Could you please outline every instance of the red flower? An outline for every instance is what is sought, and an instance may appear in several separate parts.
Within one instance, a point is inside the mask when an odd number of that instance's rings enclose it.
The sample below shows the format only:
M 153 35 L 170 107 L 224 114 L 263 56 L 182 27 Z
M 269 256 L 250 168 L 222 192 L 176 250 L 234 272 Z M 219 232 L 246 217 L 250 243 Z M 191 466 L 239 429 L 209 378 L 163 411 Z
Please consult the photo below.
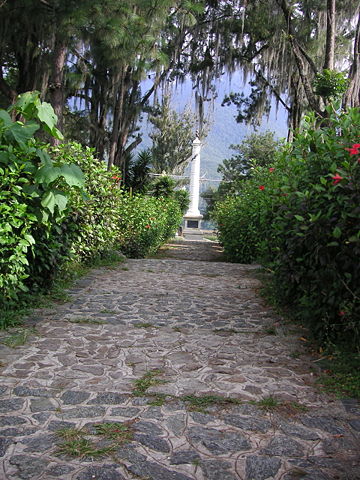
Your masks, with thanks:
M 265 191 L 265 186 L 261 185 L 258 187 L 258 188 L 263 191 L 264 189 Z
M 360 152 L 360 144 L 353 144 L 351 148 L 345 148 L 349 153 L 351 155 L 358 155 Z
M 121 180 L 121 177 L 119 176 L 114 175 L 113 177 L 112 175 L 112 179 L 116 180 L 117 181 Z
M 339 311 L 338 314 L 340 316 L 344 316 L 345 315 L 345 311 Z
M 269 167 L 269 172 L 274 172 L 275 168 L 271 167 L 270 169 Z
M 152 227 L 150 225 L 146 225 L 146 226 L 144 227 L 148 229 Z
M 336 175 L 332 177 L 333 181 L 333 183 L 332 181 L 333 185 L 335 185 L 340 182 L 343 178 L 344 177 L 342 177 L 337 173 Z

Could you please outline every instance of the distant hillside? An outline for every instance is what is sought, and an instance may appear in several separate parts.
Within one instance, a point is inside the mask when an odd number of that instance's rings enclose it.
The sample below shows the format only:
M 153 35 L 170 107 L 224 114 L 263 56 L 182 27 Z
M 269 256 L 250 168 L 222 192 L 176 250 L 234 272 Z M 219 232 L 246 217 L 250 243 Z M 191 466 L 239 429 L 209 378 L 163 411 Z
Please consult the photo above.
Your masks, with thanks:
M 229 158 L 234 152 L 228 147 L 232 144 L 239 144 L 245 136 L 254 131 L 253 128 L 244 124 L 240 124 L 235 121 L 236 111 L 236 107 L 232 106 L 228 106 L 222 107 L 221 104 L 225 95 L 231 92 L 248 91 L 248 87 L 243 85 L 240 72 L 232 76 L 231 83 L 229 83 L 229 77 L 224 76 L 217 84 L 217 88 L 218 94 L 212 107 L 209 104 L 210 129 L 201 152 L 201 175 L 211 179 L 220 179 L 220 175 L 217 172 L 217 167 L 225 158 Z M 274 105 L 268 121 L 265 117 L 259 130 L 270 130 L 275 132 L 277 137 L 281 138 L 287 135 L 286 115 L 284 108 L 280 108 L 276 116 L 275 107 Z M 193 94 L 191 82 L 189 81 L 178 87 L 173 96 L 173 104 L 175 109 L 182 111 L 186 105 L 191 105 L 195 111 Z M 138 149 L 143 149 L 148 147 L 151 143 L 147 133 L 149 126 L 144 122 L 143 126 L 144 138 Z

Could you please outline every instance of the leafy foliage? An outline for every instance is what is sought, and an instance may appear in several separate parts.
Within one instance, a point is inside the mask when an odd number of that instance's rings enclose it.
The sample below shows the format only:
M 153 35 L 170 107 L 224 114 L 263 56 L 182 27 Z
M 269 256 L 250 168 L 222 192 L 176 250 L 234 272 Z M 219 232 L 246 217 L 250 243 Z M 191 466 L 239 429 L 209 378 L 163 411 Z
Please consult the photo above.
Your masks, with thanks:
M 118 212 L 118 219 L 120 231 L 118 240 L 120 249 L 126 256 L 138 258 L 144 257 L 157 251 L 160 246 L 166 241 L 173 236 L 181 222 L 182 218 L 182 214 L 178 202 L 171 197 L 167 198 L 161 197 L 157 198 L 148 196 L 132 196 L 128 195 L 123 197 L 123 200 Z
M 29 92 L 19 96 L 11 110 L 15 113 L 20 114 L 23 121 L 13 121 L 8 112 L 4 110 L 0 110 L 0 170 L 1 174 L 0 233 L 1 237 L 0 248 L 0 285 L 5 298 L 15 297 L 18 290 L 27 291 L 26 280 L 32 272 L 34 264 L 40 260 L 36 255 L 35 245 L 40 238 L 46 248 L 41 253 L 43 263 L 49 272 L 53 265 L 54 256 L 50 239 L 54 228 L 57 229 L 56 224 L 61 222 L 65 215 L 68 199 L 67 190 L 73 188 L 80 189 L 84 182 L 83 174 L 77 165 L 73 163 L 53 162 L 46 150 L 46 146 L 35 140 L 33 136 L 35 132 L 43 130 L 60 138 L 61 134 L 55 127 L 57 119 L 49 104 L 40 102 L 38 92 Z M 31 280 L 36 284 L 36 277 Z
M 165 96 L 161 104 L 157 106 L 156 111 L 149 118 L 150 122 L 154 125 L 154 129 L 149 135 L 153 142 L 151 150 L 153 171 L 160 174 L 164 172 L 168 174 L 182 174 L 191 157 L 192 149 L 192 144 L 194 137 L 194 131 L 196 123 L 196 118 L 189 110 L 185 110 L 182 114 L 178 114 L 176 111 L 171 109 L 170 102 L 170 97 Z
M 349 81 L 345 77 L 343 73 L 327 69 L 324 69 L 321 74 L 316 74 L 314 81 L 314 85 L 315 93 L 321 96 L 326 99 L 335 99 L 341 97 L 345 92 L 348 86 Z
M 341 114 L 332 113 L 328 107 L 329 117 L 321 128 L 317 128 L 318 119 L 311 113 L 305 119 L 302 132 L 297 135 L 293 144 L 286 146 L 270 168 L 257 168 L 253 177 L 245 182 L 238 196 L 228 198 L 216 207 L 214 216 L 218 223 L 221 240 L 229 257 L 234 261 L 244 262 L 262 260 L 272 269 L 278 299 L 293 308 L 296 316 L 307 321 L 317 339 L 322 342 L 347 343 L 355 348 L 360 339 L 360 271 L 359 267 L 360 249 L 360 161 L 360 144 L 356 143 L 360 126 L 360 113 L 357 108 Z
M 112 251 L 121 249 L 132 255 L 144 256 L 154 251 L 175 232 L 181 220 L 181 208 L 172 191 L 169 198 L 162 197 L 159 190 L 158 198 L 133 196 L 120 189 L 121 176 L 115 168 L 108 172 L 105 164 L 95 158 L 91 149 L 82 147 L 78 144 L 65 144 L 51 148 L 34 138 L 34 133 L 44 131 L 62 138 L 55 126 L 57 118 L 49 104 L 40 103 L 38 92 L 29 92 L 20 96 L 12 108 L 23 120 L 14 121 L 6 110 L 0 111 L 0 172 L 1 176 L 0 207 L 0 281 L 2 306 L 8 311 L 6 304 L 15 300 L 21 292 L 48 289 L 60 271 L 66 269 L 69 261 L 88 262 L 107 255 Z

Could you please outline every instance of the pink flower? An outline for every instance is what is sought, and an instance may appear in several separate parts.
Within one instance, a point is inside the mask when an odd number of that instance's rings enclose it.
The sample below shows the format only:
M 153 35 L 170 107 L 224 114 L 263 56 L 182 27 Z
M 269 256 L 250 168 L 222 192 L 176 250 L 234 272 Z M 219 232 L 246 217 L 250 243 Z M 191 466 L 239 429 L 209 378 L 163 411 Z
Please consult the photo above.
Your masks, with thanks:
M 265 186 L 261 185 L 258 187 L 258 188 L 263 191 L 264 189 L 265 191 Z
M 333 185 L 335 185 L 340 182 L 343 178 L 344 177 L 342 177 L 337 173 L 336 175 L 332 177 L 333 181 L 333 183 L 332 181 Z
M 269 167 L 269 172 L 274 172 L 275 170 L 275 168 L 271 167 L 270 169 Z
M 340 316 L 344 316 L 345 315 L 345 311 L 339 311 L 338 314 Z

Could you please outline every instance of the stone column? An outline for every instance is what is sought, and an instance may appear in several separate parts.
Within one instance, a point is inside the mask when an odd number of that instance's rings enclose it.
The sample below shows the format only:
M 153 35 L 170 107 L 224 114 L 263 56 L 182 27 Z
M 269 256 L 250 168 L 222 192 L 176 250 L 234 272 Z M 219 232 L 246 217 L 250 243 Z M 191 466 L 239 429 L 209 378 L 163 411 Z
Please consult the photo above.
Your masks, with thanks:
M 197 135 L 193 142 L 192 151 L 191 171 L 190 176 L 190 204 L 188 210 L 184 216 L 186 228 L 200 228 L 200 222 L 202 218 L 199 209 L 200 176 L 200 158 L 201 142 Z

